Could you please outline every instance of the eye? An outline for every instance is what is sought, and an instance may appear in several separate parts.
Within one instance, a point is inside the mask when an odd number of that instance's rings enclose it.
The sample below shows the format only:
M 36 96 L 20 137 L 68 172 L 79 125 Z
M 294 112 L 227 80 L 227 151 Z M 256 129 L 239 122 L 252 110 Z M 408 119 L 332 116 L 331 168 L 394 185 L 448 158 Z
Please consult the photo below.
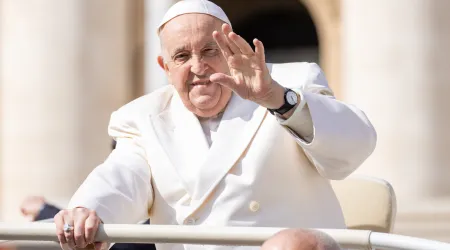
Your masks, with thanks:
M 215 48 L 208 48 L 204 50 L 203 49 L 203 54 L 207 56 L 216 56 L 218 54 L 219 50 Z
M 183 62 L 188 60 L 189 58 L 189 54 L 185 53 L 182 53 L 175 55 L 173 58 L 174 61 L 177 62 Z

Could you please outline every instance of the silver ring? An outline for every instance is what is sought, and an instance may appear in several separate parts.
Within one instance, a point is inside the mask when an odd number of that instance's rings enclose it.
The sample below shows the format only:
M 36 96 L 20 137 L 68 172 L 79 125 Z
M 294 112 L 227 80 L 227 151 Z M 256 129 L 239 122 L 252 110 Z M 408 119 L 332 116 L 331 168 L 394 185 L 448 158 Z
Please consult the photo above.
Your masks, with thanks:
M 73 226 L 68 224 L 69 223 L 65 223 L 64 226 L 63 231 L 64 229 L 64 232 L 68 233 L 72 231 L 73 230 Z

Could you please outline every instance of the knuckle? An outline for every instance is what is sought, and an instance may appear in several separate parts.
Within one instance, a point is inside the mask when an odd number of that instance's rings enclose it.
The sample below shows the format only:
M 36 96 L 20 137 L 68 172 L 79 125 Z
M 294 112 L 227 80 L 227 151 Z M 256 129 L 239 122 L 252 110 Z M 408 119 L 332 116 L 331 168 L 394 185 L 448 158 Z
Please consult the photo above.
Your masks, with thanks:
M 78 208 L 74 208 L 73 211 L 77 213 L 85 213 L 85 210 L 87 209 L 80 207 L 76 207 Z
M 85 228 L 86 231 L 91 232 L 95 230 L 95 225 L 87 225 Z
M 95 233 L 94 229 L 90 229 L 86 231 L 86 238 L 90 238 L 88 239 L 93 238 L 95 237 Z
M 80 233 L 76 233 L 74 236 L 75 241 L 80 242 L 84 239 L 84 234 Z
M 97 217 L 97 214 L 95 210 L 90 210 L 89 213 L 90 216 Z

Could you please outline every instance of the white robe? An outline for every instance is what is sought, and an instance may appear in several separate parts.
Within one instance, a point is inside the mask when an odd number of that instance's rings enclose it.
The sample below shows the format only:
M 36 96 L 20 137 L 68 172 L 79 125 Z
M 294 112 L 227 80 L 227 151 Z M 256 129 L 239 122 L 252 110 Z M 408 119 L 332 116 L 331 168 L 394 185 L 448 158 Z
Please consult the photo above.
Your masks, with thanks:
M 128 104 L 113 113 L 109 127 L 109 134 L 117 140 L 117 147 L 103 164 L 97 167 L 80 187 L 71 200 L 69 208 L 80 206 L 96 210 L 104 223 L 136 223 L 150 216 L 151 224 L 187 225 L 296 227 L 307 228 L 345 228 L 344 218 L 338 201 L 329 183 L 329 179 L 343 179 L 361 165 L 374 150 L 376 142 L 376 133 L 365 114 L 357 108 L 335 99 L 320 68 L 315 64 L 308 63 L 268 64 L 272 76 L 277 82 L 298 92 L 302 101 L 291 117 L 286 122 L 276 118 L 265 109 L 252 102 L 233 95 L 222 117 L 211 147 L 197 118 L 184 107 L 173 87 L 167 86 Z M 171 244 L 158 244 L 157 249 L 185 249 L 200 248 L 191 245 Z

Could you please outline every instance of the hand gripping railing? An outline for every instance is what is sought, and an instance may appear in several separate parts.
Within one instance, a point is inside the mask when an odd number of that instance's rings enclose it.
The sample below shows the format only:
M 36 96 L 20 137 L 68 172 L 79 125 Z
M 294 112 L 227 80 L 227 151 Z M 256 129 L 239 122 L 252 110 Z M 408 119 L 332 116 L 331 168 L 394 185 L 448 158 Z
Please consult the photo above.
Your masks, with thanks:
M 120 243 L 177 243 L 211 245 L 226 245 L 259 246 L 270 237 L 284 228 L 255 227 L 218 227 L 194 226 L 149 225 L 107 224 L 100 226 L 97 234 L 96 241 L 102 241 Z M 424 239 L 392 234 L 380 233 L 364 230 L 324 229 L 317 229 L 326 233 L 335 239 L 343 248 L 362 249 L 389 249 L 412 250 L 441 250 L 450 249 L 450 244 Z M 57 241 L 55 226 L 53 223 L 24 223 L 22 224 L 0 223 L 0 240 Z

